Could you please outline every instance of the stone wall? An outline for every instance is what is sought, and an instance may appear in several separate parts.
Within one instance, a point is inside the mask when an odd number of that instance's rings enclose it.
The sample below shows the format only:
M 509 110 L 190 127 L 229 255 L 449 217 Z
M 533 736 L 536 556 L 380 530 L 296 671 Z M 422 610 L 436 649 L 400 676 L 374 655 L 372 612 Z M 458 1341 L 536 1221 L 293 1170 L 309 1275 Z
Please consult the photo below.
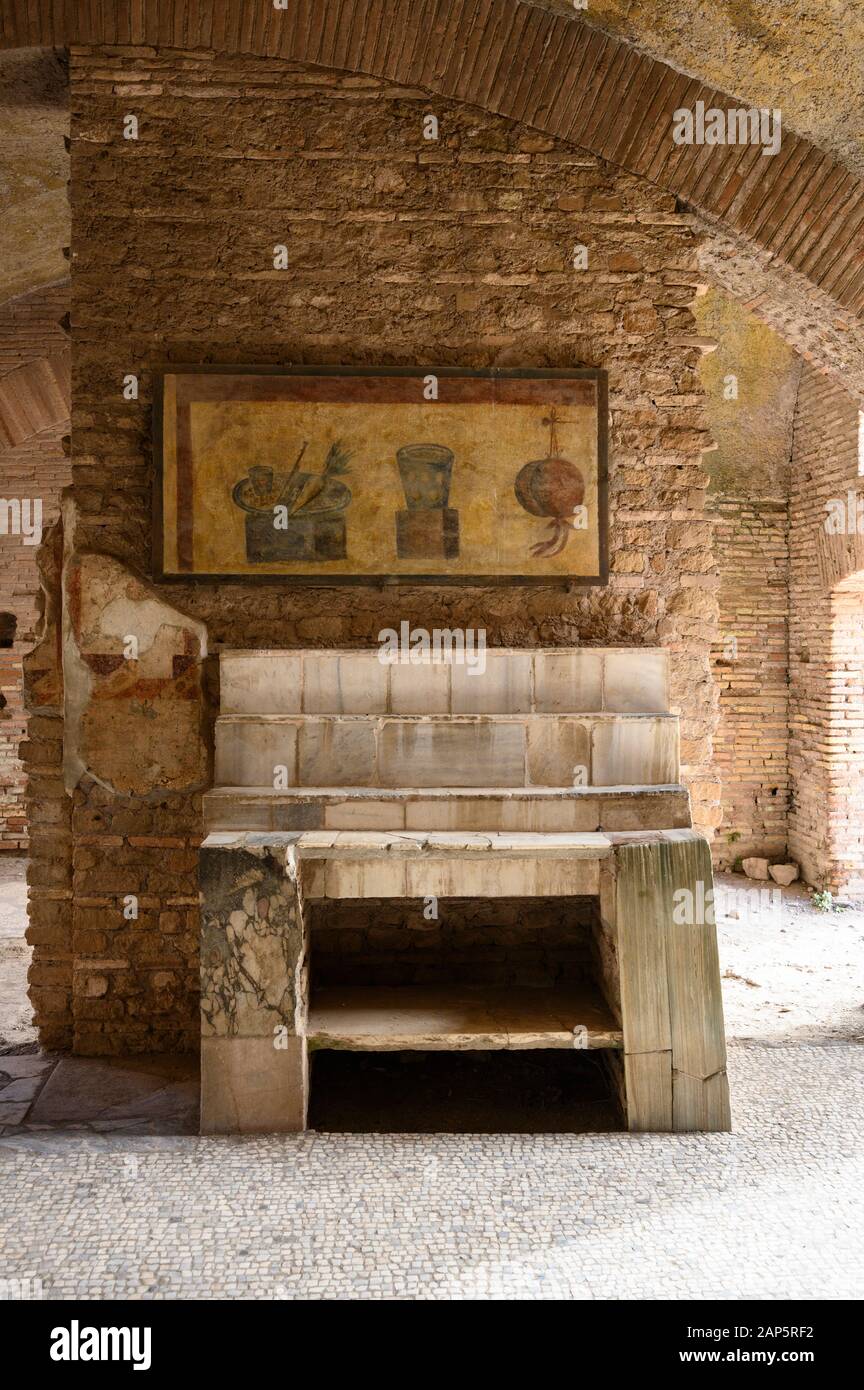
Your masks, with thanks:
M 828 862 L 821 867 L 820 884 L 842 895 L 860 899 L 864 894 L 864 569 L 843 585 L 834 590 L 831 603 L 832 643 L 830 680 L 831 714 L 828 829 L 830 838 Z
M 710 768 L 714 697 L 708 657 L 716 623 L 716 581 L 704 511 L 703 449 L 708 443 L 698 365 L 702 351 L 689 307 L 696 283 L 696 236 L 672 197 L 587 155 L 508 121 L 378 83 L 271 60 L 217 58 L 201 53 L 73 49 L 71 56 L 74 340 L 73 421 L 75 512 L 66 544 L 79 552 L 103 552 L 146 579 L 150 563 L 152 372 L 168 362 L 603 366 L 610 372 L 611 576 L 607 589 L 304 588 L 236 583 L 161 586 L 158 597 L 208 630 L 208 703 L 216 700 L 213 651 L 230 647 L 363 646 L 403 619 L 429 626 L 483 626 L 490 644 L 660 644 L 672 652 L 673 708 L 682 714 L 682 759 L 700 824 L 710 829 L 720 817 Z M 121 794 L 108 751 L 95 778 L 85 756 L 74 793 L 74 1046 L 84 1053 L 194 1046 L 197 1035 L 195 868 L 202 780 L 171 788 L 169 754 L 145 717 L 118 754 L 124 778 L 136 752 L 148 766 L 153 790 Z M 423 140 L 423 115 L 432 109 L 441 123 L 438 142 Z M 139 376 L 139 400 L 122 399 L 125 374 Z M 289 270 L 273 270 L 273 246 L 288 245 Z M 138 141 L 122 139 L 123 117 L 138 114 Z M 589 248 L 588 270 L 571 268 L 575 244 Z M 124 919 L 122 904 L 130 893 L 138 899 L 138 921 Z
M 0 849 L 22 850 L 28 846 L 28 831 L 24 805 L 24 772 L 18 749 L 26 734 L 27 720 L 23 704 L 22 656 L 35 642 L 39 588 L 37 545 L 26 543 L 24 536 L 7 532 L 5 506 L 0 533 Z M 26 364 L 68 347 L 67 330 L 62 322 L 69 309 L 69 283 L 64 281 L 0 305 L 0 378 Z M 41 500 L 43 529 L 57 518 L 61 490 L 70 480 L 70 467 L 61 442 L 69 423 L 42 431 L 14 447 L 3 448 L 0 454 L 0 494 L 4 500 Z
M 722 581 L 720 596 L 720 632 L 713 656 L 718 687 L 720 720 L 715 740 L 715 767 L 722 786 L 723 821 L 714 846 L 714 864 L 725 869 L 752 854 L 780 859 L 786 854 L 790 793 L 788 749 L 788 510 L 786 500 L 712 497 L 713 539 Z

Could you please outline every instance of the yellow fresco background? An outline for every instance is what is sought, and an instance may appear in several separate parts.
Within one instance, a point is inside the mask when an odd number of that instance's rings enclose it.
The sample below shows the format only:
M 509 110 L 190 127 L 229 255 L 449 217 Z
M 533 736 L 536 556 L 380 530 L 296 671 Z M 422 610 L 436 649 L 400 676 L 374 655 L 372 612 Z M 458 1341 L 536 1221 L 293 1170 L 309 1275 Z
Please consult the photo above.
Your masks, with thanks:
M 163 385 L 162 497 L 163 517 L 162 539 L 163 555 L 163 569 L 168 573 L 176 573 L 178 556 L 176 522 L 177 503 L 176 484 L 176 377 L 166 374 Z
M 546 457 L 549 451 L 548 406 L 427 402 L 416 404 L 226 401 L 191 404 L 191 432 L 194 467 L 194 573 L 446 574 L 597 575 L 599 567 L 596 411 L 593 405 L 558 406 L 560 455 L 580 467 L 586 484 L 587 530 L 570 532 L 566 547 L 557 557 L 531 557 L 530 547 L 551 537 L 548 519 L 532 516 L 519 505 L 514 492 L 515 477 L 524 463 Z M 353 497 L 345 513 L 348 551 L 344 560 L 320 562 L 300 561 L 250 565 L 245 556 L 244 512 L 232 502 L 231 489 L 254 463 L 288 474 L 304 441 L 309 441 L 300 471 L 320 474 L 329 446 L 338 439 L 352 454 L 348 472 L 338 479 L 350 488 Z M 395 512 L 406 507 L 396 456 L 398 448 L 412 444 L 443 444 L 454 452 L 449 504 L 459 512 L 459 557 L 397 558 Z M 165 479 L 166 539 L 172 530 L 170 506 L 177 510 L 173 482 Z M 166 409 L 166 434 L 173 429 Z M 177 553 L 169 540 L 165 555 Z M 173 459 L 166 449 L 166 467 Z

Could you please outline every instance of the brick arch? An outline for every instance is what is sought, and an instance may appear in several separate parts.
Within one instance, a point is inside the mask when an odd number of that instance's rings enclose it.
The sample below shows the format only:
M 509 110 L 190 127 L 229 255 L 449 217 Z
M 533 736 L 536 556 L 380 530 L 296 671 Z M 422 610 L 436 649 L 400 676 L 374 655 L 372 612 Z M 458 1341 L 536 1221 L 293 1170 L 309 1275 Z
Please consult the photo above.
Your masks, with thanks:
M 661 186 L 777 257 L 855 315 L 864 311 L 864 182 L 808 141 L 786 131 L 779 155 L 764 158 L 758 146 L 676 146 L 671 139 L 672 111 L 701 99 L 708 106 L 746 105 L 583 23 L 518 0 L 292 0 L 284 11 L 263 0 L 121 0 L 109 6 L 59 0 L 35 6 L 23 0 L 0 0 L 1 45 L 145 44 L 273 56 L 377 77 L 483 108 L 571 142 Z

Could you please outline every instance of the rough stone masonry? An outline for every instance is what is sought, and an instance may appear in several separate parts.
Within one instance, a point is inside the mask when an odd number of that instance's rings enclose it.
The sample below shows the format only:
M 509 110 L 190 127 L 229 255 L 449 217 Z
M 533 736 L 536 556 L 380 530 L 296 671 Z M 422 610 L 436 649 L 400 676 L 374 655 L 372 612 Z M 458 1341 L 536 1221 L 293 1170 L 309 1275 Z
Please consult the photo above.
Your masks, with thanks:
M 489 645 L 660 644 L 672 654 L 673 707 L 681 709 L 683 773 L 694 790 L 694 821 L 707 830 L 719 821 L 719 790 L 710 765 L 715 706 L 709 660 L 718 607 L 701 455 L 709 442 L 698 370 L 702 347 L 690 308 L 699 281 L 696 232 L 670 195 L 589 155 L 502 118 L 369 80 L 278 61 L 169 50 L 72 48 L 72 165 L 73 485 L 61 528 L 45 545 L 46 593 L 42 640 L 28 663 L 32 837 L 32 995 L 43 1042 L 92 1054 L 196 1047 L 198 1032 L 196 863 L 217 679 L 214 652 L 229 647 L 363 646 L 404 619 L 426 627 L 485 627 Z M 150 584 L 153 372 L 160 366 L 211 362 L 501 366 L 603 366 L 610 380 L 610 583 L 606 589 L 289 588 L 283 585 Z M 60 569 L 65 576 L 65 704 L 75 715 L 67 727 L 64 794 L 61 679 L 56 632 Z M 122 651 L 130 619 L 148 633 L 147 660 L 132 670 Z M 289 247 L 288 271 L 273 269 L 273 246 Z M 438 116 L 439 140 L 424 140 L 423 116 Z M 123 139 L 124 116 L 138 114 L 138 139 Z M 138 376 L 138 399 L 124 400 L 123 379 Z M 587 269 L 573 269 L 575 245 L 588 248 Z

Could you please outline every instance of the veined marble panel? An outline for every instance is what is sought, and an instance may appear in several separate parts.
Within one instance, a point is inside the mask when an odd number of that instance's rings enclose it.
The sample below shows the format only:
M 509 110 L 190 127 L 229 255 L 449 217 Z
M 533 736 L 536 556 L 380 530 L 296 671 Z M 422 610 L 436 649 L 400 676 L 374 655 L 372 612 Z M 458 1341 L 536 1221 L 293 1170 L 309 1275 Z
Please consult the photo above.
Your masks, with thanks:
M 202 894 L 201 985 L 202 1036 L 247 1037 L 273 1036 L 281 1028 L 291 1035 L 301 1032 L 305 1013 L 305 944 L 302 911 L 295 881 L 285 873 L 284 851 L 203 847 L 200 858 L 200 877 Z

